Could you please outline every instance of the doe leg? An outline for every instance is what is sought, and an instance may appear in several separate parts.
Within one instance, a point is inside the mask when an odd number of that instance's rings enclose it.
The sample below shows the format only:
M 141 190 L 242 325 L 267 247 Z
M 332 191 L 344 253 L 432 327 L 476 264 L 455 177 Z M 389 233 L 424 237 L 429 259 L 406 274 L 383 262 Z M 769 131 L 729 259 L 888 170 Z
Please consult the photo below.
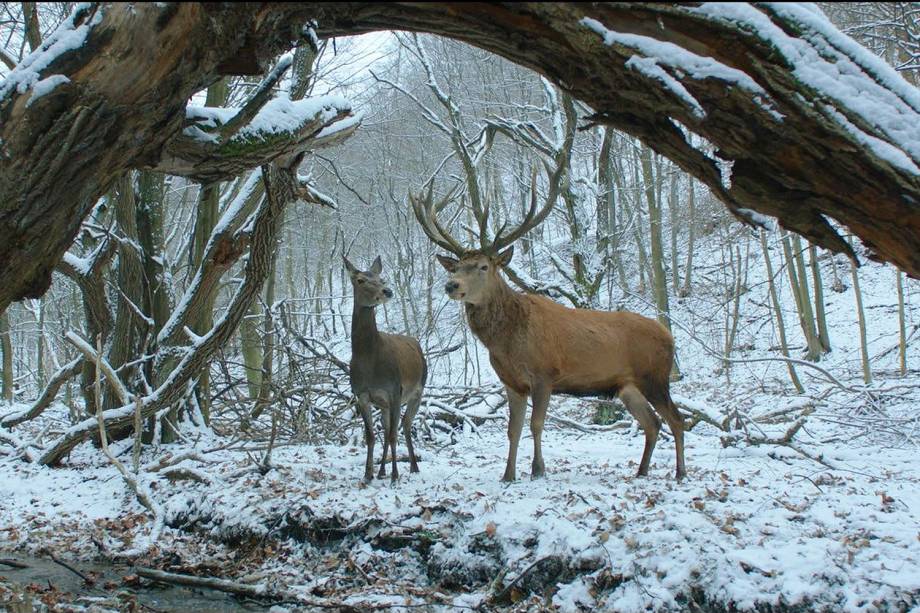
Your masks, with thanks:
M 506 390 L 509 406 L 509 421 L 507 434 L 509 441 L 509 449 L 505 472 L 501 481 L 510 482 L 515 481 L 516 475 L 516 458 L 518 447 L 522 432 L 526 408 L 527 396 L 519 394 L 510 388 L 506 386 Z
M 370 400 L 364 395 L 358 395 L 357 401 L 364 424 L 366 451 L 366 460 L 364 482 L 370 482 L 373 478 L 373 464 L 374 432 Z
M 629 411 L 638 422 L 645 435 L 645 445 L 637 476 L 647 476 L 651 456 L 655 446 L 660 428 L 660 421 L 651 409 L 647 399 L 635 386 L 630 384 L 626 386 L 620 391 L 619 396 Z
M 379 470 L 377 476 L 378 479 L 383 479 L 386 475 L 386 465 L 388 453 L 389 443 L 390 416 L 389 407 L 385 406 L 377 406 L 380 410 L 382 427 L 383 451 Z
M 390 446 L 391 450 L 391 460 L 392 464 L 391 483 L 395 483 L 398 479 L 397 456 L 398 427 L 399 423 L 399 417 L 400 405 L 398 399 L 392 403 L 390 410 L 390 418 L 388 438 L 387 442 Z
M 410 473 L 418 473 L 419 471 L 412 438 L 411 428 L 412 422 L 416 414 L 420 404 L 421 396 L 421 392 L 418 395 L 411 398 L 407 404 L 407 407 L 402 419 L 402 425 L 410 460 Z

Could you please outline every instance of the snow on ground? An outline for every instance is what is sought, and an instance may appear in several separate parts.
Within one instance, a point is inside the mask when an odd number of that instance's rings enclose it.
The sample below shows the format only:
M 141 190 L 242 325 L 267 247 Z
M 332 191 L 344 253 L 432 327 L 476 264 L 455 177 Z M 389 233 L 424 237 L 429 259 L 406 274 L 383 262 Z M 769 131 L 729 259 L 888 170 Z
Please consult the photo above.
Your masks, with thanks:
M 266 474 L 239 470 L 251 464 L 244 451 L 223 450 L 206 455 L 212 464 L 187 463 L 220 478 L 211 485 L 157 480 L 153 491 L 165 508 L 169 526 L 158 547 L 189 566 L 204 560 L 191 544 L 190 531 L 236 547 L 234 566 L 251 580 L 292 587 L 313 596 L 333 589 L 353 604 L 376 602 L 385 597 L 397 604 L 441 603 L 443 610 L 475 605 L 488 597 L 527 608 L 550 602 L 560 610 L 681 610 L 690 598 L 747 609 L 770 604 L 850 611 L 905 610 L 920 603 L 920 498 L 915 449 L 849 448 L 843 444 L 814 442 L 832 434 L 825 426 L 801 435 L 809 450 L 823 455 L 834 471 L 782 447 L 723 447 L 713 430 L 701 424 L 687 436 L 688 480 L 673 481 L 674 450 L 670 440 L 659 441 L 649 478 L 634 478 L 643 438 L 631 430 L 587 434 L 549 426 L 543 440 L 548 478 L 529 480 L 530 439 L 523 439 L 516 484 L 499 483 L 507 448 L 502 426 L 493 423 L 449 446 L 422 443 L 421 474 L 408 474 L 406 462 L 395 488 L 388 480 L 362 484 L 364 451 L 362 447 L 293 445 L 274 450 L 273 469 Z M 52 470 L 9 459 L 2 462 L 0 534 L 4 548 L 34 550 L 49 546 L 84 557 L 96 552 L 91 539 L 113 542 L 111 535 L 144 537 L 142 510 L 97 451 L 86 444 L 73 453 L 70 467 Z M 254 544 L 274 543 L 273 554 L 244 564 Z M 581 420 L 576 402 L 556 410 Z M 216 438 L 198 443 L 203 449 L 221 441 Z
M 782 362 L 738 363 L 727 376 L 718 357 L 702 347 L 719 348 L 731 280 L 716 249 L 695 257 L 693 295 L 672 302 L 678 358 L 684 378 L 673 385 L 674 396 L 719 422 L 734 411 L 752 418 L 785 409 L 815 408 L 790 446 L 749 446 L 702 422 L 687 434 L 688 480 L 675 483 L 673 441 L 663 432 L 648 478 L 634 478 L 644 439 L 635 428 L 587 432 L 548 423 L 543 446 L 548 476 L 536 482 L 529 479 L 532 443 L 526 430 L 517 465 L 520 482 L 500 484 L 507 449 L 504 418 L 495 419 L 495 397 L 464 409 L 467 415 L 490 418 L 477 428 L 419 442 L 421 474 L 409 474 L 407 461 L 395 488 L 386 480 L 363 485 L 363 445 L 311 445 L 287 441 L 273 451 L 271 471 L 257 471 L 265 443 L 227 440 L 209 432 L 189 432 L 202 452 L 205 462 L 186 460 L 181 465 L 211 479 L 209 484 L 147 476 L 168 525 L 155 548 L 140 563 L 178 571 L 214 575 L 362 607 L 431 604 L 431 610 L 453 611 L 486 603 L 521 610 L 677 611 L 694 603 L 704 610 L 740 610 L 907 611 L 920 605 L 920 475 L 916 463 L 917 351 L 916 341 L 908 348 L 908 376 L 897 377 L 897 306 L 894 269 L 867 262 L 860 272 L 875 382 L 871 394 L 862 391 L 854 296 L 847 261 L 836 260 L 844 291 L 832 292 L 833 264 L 828 256 L 820 260 L 833 351 L 819 363 L 851 389 L 838 388 L 813 369 L 799 368 L 807 394 L 794 395 Z M 37 552 L 44 547 L 85 560 L 99 555 L 100 547 L 122 552 L 147 538 L 151 521 L 99 451 L 86 443 L 73 451 L 65 467 L 52 470 L 0 455 L 0 549 Z M 755 235 L 733 358 L 754 359 L 778 355 Z M 777 278 L 792 355 L 801 356 L 803 341 L 783 270 Z M 587 425 L 593 416 L 593 401 L 554 398 L 550 413 Z M 448 358 L 432 360 L 432 385 L 460 384 Z M 905 281 L 908 335 L 917 331 L 917 282 Z M 752 435 L 781 438 L 792 422 L 746 424 Z M 191 442 L 144 451 L 144 463 L 189 451 Z M 38 420 L 13 430 L 20 441 L 35 437 L 50 422 Z M 624 297 L 625 307 L 651 315 L 648 302 L 635 295 Z M 495 382 L 480 346 L 483 386 Z M 55 406 L 55 427 L 66 427 L 66 408 Z M 347 358 L 347 342 L 340 338 L 329 344 Z M 359 419 L 343 438 L 360 441 Z M 781 250 L 775 243 L 770 254 L 779 270 Z M 112 445 L 128 461 L 128 444 Z M 448 321 L 456 304 L 440 314 Z

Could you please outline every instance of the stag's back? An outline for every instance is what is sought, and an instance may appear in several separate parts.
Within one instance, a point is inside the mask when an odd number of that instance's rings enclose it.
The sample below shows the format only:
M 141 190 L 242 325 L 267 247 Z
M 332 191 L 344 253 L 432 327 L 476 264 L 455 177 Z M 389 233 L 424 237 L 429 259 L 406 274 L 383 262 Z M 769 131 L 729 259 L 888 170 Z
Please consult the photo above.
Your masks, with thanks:
M 667 393 L 674 352 L 674 343 L 670 332 L 658 322 L 632 312 L 611 312 L 569 308 L 540 296 L 524 295 L 529 304 L 528 336 L 533 346 L 529 348 L 536 369 L 550 377 L 554 391 L 579 395 L 614 395 L 625 385 L 634 384 L 653 402 Z

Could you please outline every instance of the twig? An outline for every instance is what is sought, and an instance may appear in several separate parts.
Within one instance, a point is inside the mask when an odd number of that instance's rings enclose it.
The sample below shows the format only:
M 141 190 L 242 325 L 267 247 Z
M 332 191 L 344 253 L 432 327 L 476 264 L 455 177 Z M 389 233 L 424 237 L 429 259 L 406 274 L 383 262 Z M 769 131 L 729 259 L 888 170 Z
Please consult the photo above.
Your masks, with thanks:
M 59 559 L 52 554 L 49 554 L 51 561 L 59 565 L 75 574 L 81 578 L 86 585 L 91 585 L 95 583 L 95 581 L 91 579 L 75 568 L 71 566 L 65 562 Z

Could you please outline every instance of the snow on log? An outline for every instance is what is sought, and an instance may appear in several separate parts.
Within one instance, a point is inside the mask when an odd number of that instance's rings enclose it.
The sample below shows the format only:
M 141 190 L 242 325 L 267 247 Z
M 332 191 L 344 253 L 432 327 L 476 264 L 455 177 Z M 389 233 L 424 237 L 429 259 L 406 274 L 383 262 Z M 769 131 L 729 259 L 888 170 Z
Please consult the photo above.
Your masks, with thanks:
M 247 114 L 247 106 L 240 109 L 217 109 L 193 106 L 187 107 L 186 115 L 188 126 L 167 145 L 165 153 L 152 170 L 187 177 L 203 183 L 230 179 L 252 168 L 279 158 L 338 143 L 350 136 L 360 126 L 360 117 L 354 115 L 348 102 L 340 96 L 322 96 L 293 101 L 284 94 L 268 101 L 242 125 L 234 125 L 239 117 Z
M 262 3 L 257 7 L 216 3 L 80 4 L 69 19 L 0 83 L 0 237 L 0 311 L 16 299 L 41 296 L 50 284 L 51 271 L 71 244 L 92 205 L 125 169 L 154 168 L 204 180 L 238 174 L 287 151 L 301 151 L 347 114 L 341 107 L 336 118 L 316 117 L 294 129 L 240 131 L 226 141 L 198 124 L 188 135 L 187 99 L 225 74 L 265 74 L 269 62 L 301 40 L 392 30 L 428 32 L 467 42 L 535 70 L 595 110 L 594 120 L 634 135 L 707 185 L 733 212 L 744 208 L 770 217 L 822 247 L 854 255 L 828 220 L 834 220 L 858 236 L 876 259 L 892 262 L 913 277 L 920 274 L 920 94 L 890 67 L 836 29 L 816 7 L 781 3 L 466 3 L 422 3 L 408 7 L 400 3 Z M 711 144 L 713 154 L 693 146 L 688 132 Z M 280 99 L 268 110 L 284 114 L 296 104 Z M 732 171 L 724 183 L 716 156 Z M 216 151 L 234 162 L 205 160 Z

